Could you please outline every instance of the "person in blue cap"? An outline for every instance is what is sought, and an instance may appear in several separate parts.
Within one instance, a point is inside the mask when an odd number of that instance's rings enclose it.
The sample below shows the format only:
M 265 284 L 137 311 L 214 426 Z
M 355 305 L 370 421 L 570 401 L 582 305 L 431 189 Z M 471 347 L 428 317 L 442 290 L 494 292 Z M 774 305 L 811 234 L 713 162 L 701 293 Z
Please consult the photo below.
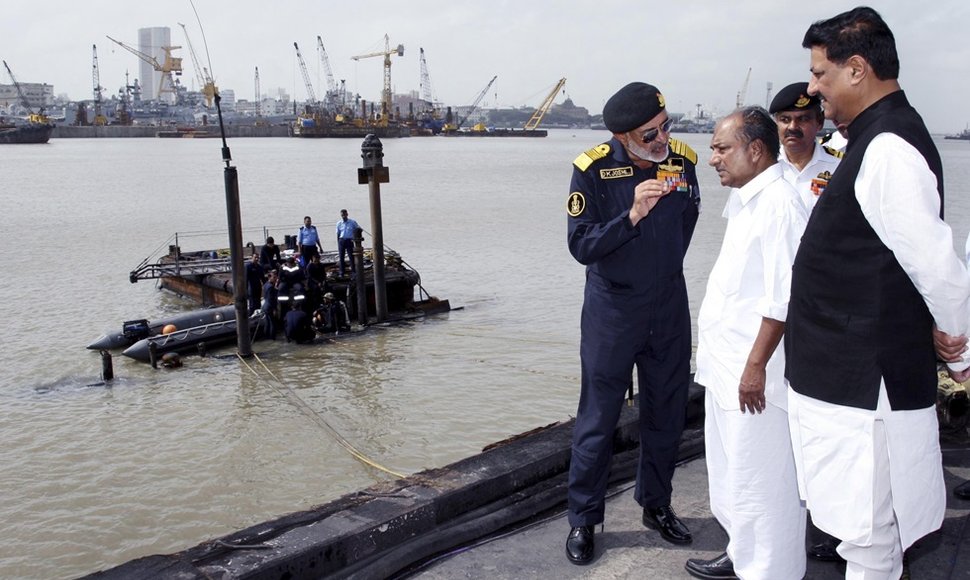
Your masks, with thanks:
M 581 324 L 581 390 L 573 436 L 568 487 L 568 519 L 571 527 L 566 544 L 567 559 L 576 564 L 588 564 L 594 557 L 594 526 L 603 522 L 608 474 L 612 457 L 614 431 L 635 367 L 639 389 L 640 451 L 635 498 L 643 508 L 643 525 L 658 530 L 665 540 L 679 544 L 691 543 L 693 536 L 671 508 L 672 479 L 679 443 L 685 423 L 691 355 L 691 323 L 682 264 L 699 214 L 700 193 L 695 171 L 697 155 L 689 146 L 670 138 L 671 120 L 666 112 L 664 95 L 654 86 L 639 81 L 624 86 L 606 102 L 602 117 L 613 138 L 576 157 L 567 203 L 569 252 L 587 269 Z

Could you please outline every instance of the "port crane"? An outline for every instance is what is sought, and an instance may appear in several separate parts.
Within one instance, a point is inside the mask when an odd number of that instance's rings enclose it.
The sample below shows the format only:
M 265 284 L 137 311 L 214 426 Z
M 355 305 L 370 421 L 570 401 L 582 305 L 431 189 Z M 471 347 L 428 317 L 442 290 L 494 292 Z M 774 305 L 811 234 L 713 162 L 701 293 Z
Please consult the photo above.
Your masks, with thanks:
M 745 100 L 752 69 L 749 67 L 747 74 L 740 90 L 738 91 L 736 99 L 736 107 L 739 108 L 743 106 Z
M 22 87 L 15 77 L 6 61 L 4 59 L 3 64 L 18 94 L 21 104 L 28 113 L 28 122 L 33 123 L 48 124 L 50 121 L 42 107 L 35 113 Z
M 308 113 L 313 113 L 316 109 L 317 100 L 306 65 L 299 48 L 297 42 L 293 42 L 297 57 L 305 84 L 307 93 L 307 99 L 306 107 Z
M 434 109 L 435 107 L 435 99 L 434 99 L 432 86 L 425 55 L 424 49 L 420 47 L 420 59 L 420 79 L 421 99 L 426 102 L 429 108 Z
M 536 110 L 530 119 L 526 123 L 524 127 L 525 130 L 536 130 L 542 119 L 553 103 L 556 96 L 566 83 L 566 78 L 561 78 L 539 107 Z
M 181 46 L 165 46 L 159 47 L 164 51 L 165 55 L 162 64 L 155 57 L 147 54 L 109 36 L 105 36 L 110 40 L 135 55 L 140 59 L 152 66 L 153 70 L 163 73 L 159 83 L 158 94 L 160 96 L 164 93 L 171 93 L 177 96 L 177 89 L 172 75 L 180 76 L 182 72 L 181 58 L 172 56 L 172 50 L 181 49 Z
M 103 97 L 102 92 L 103 88 L 100 84 L 98 59 L 96 45 L 92 45 L 93 58 L 92 73 L 92 77 L 94 98 L 95 116 L 93 125 L 98 126 L 102 126 L 107 125 L 107 119 L 103 112 Z
M 456 123 L 452 124 L 449 123 L 444 126 L 443 131 L 458 131 L 464 123 L 478 108 L 479 103 L 480 103 L 497 78 L 496 74 L 489 82 L 481 92 L 479 93 L 463 116 L 459 117 Z
M 182 23 L 177 23 L 182 27 L 186 42 L 196 75 L 196 79 L 199 84 L 200 89 L 205 99 L 206 107 L 211 107 L 214 98 L 218 91 L 218 87 L 214 84 L 214 80 L 207 68 L 200 66 L 195 52 L 187 31 L 186 26 Z
M 404 55 L 404 48 L 403 44 L 399 44 L 394 51 L 390 49 L 389 37 L 386 33 L 384 37 L 385 43 L 385 50 L 351 57 L 352 60 L 357 61 L 361 59 L 380 56 L 384 56 L 384 80 L 382 94 L 382 113 L 380 123 L 381 126 L 386 126 L 392 110 L 391 68 L 391 56 L 395 54 L 400 57 Z
M 346 101 L 346 92 L 343 79 L 339 86 L 336 82 L 327 53 L 320 36 L 318 35 L 317 40 L 319 56 L 324 69 L 328 89 L 325 98 L 325 103 L 328 109 L 339 114 L 343 107 Z
M 260 79 L 258 67 L 255 67 L 254 86 L 255 97 L 254 100 L 254 110 L 255 116 L 258 120 L 261 116 L 260 108 L 261 104 L 260 89 Z

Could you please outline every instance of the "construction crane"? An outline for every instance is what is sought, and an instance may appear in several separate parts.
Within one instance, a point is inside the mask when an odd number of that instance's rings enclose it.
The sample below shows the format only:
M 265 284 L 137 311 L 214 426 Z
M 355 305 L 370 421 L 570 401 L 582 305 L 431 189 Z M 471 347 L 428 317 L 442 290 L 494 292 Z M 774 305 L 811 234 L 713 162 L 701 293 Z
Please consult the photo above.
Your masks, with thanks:
M 447 123 L 442 129 L 447 132 L 458 131 L 464 123 L 477 109 L 479 104 L 487 93 L 497 78 L 496 74 L 474 100 L 464 115 L 459 118 L 455 124 Z
M 736 101 L 736 107 L 739 108 L 743 106 L 745 100 L 752 69 L 749 67 L 747 74 L 740 90 L 738 91 Z
M 434 109 L 434 99 L 431 81 L 426 61 L 424 49 L 420 47 L 420 59 L 420 80 L 421 98 L 427 103 L 430 108 Z
M 327 78 L 327 96 L 332 98 L 326 100 L 333 100 L 337 95 L 337 82 L 333 77 L 333 70 L 330 66 L 330 57 L 327 56 L 327 50 L 323 46 L 323 40 L 318 34 L 317 39 L 317 50 L 320 54 L 320 63 L 323 64 L 323 71 Z
M 297 43 L 293 42 L 296 54 L 298 60 L 305 84 L 307 93 L 307 112 L 314 112 L 316 107 L 317 100 L 304 59 L 303 58 Z
M 21 104 L 28 111 L 28 122 L 33 123 L 48 124 L 50 121 L 42 107 L 35 113 L 21 85 L 16 79 L 6 61 L 4 59 L 3 64 L 18 94 Z
M 173 73 L 179 77 L 182 73 L 181 58 L 173 57 L 172 50 L 181 49 L 181 46 L 164 46 L 160 47 L 165 53 L 163 63 L 159 63 L 155 57 L 144 53 L 119 41 L 107 36 L 109 39 L 138 57 L 138 58 L 151 65 L 155 71 L 163 73 L 159 83 L 158 94 L 160 96 L 164 93 L 171 93 L 177 96 L 177 90 L 173 77 Z
M 92 77 L 94 98 L 95 116 L 93 125 L 102 126 L 107 125 L 107 119 L 103 112 L 103 99 L 102 92 L 103 88 L 100 84 L 98 59 L 96 45 L 92 45 L 93 58 L 92 73 Z
M 258 67 L 255 67 L 254 86 L 255 95 L 254 102 L 254 109 L 256 118 L 259 119 L 261 115 L 260 106 L 261 108 L 260 85 L 260 80 Z
M 385 43 L 385 50 L 351 57 L 352 60 L 357 61 L 363 58 L 367 58 L 380 56 L 384 56 L 384 81 L 382 95 L 382 107 L 383 113 L 381 117 L 380 125 L 386 126 L 392 110 L 391 68 L 391 55 L 396 54 L 400 57 L 404 55 L 404 48 L 403 44 L 399 44 L 395 50 L 390 50 L 389 38 L 386 33 L 384 37 Z
M 206 107 L 211 107 L 214 98 L 218 91 L 213 79 L 207 68 L 200 66 L 185 25 L 181 23 L 177 23 L 182 27 L 186 42 L 196 75 L 196 79 L 199 84 L 200 90 L 204 96 L 206 103 Z
M 549 110 L 556 96 L 564 86 L 567 78 L 561 78 L 539 107 L 536 110 L 524 127 L 525 130 L 535 130 L 548 110 Z

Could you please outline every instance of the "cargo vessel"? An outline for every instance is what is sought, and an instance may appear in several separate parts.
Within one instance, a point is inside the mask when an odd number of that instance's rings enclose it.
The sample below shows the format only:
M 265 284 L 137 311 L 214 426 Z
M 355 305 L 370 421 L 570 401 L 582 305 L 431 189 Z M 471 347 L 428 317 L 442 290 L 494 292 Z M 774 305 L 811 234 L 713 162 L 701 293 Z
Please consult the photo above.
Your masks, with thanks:
M 36 123 L 29 123 L 20 125 L 5 123 L 0 123 L 0 144 L 36 144 L 47 143 L 54 128 L 54 124 Z

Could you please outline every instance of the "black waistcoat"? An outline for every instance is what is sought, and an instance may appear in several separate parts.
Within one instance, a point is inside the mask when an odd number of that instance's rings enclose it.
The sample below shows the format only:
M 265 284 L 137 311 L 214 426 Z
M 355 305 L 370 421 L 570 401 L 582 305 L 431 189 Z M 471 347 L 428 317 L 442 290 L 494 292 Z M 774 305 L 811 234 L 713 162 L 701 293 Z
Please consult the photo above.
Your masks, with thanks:
M 864 217 L 853 188 L 867 147 L 874 137 L 885 132 L 896 134 L 918 150 L 936 176 L 942 211 L 943 188 L 942 162 L 920 115 L 910 106 L 902 90 L 881 99 L 857 116 L 848 128 L 849 142 L 843 159 L 813 210 L 794 262 L 791 295 L 785 333 L 786 376 L 795 392 L 831 403 L 867 409 L 876 409 L 881 376 L 885 381 L 891 406 L 895 410 L 921 409 L 936 404 L 936 359 L 932 339 L 932 318 L 923 299 L 890 250 L 880 240 Z

